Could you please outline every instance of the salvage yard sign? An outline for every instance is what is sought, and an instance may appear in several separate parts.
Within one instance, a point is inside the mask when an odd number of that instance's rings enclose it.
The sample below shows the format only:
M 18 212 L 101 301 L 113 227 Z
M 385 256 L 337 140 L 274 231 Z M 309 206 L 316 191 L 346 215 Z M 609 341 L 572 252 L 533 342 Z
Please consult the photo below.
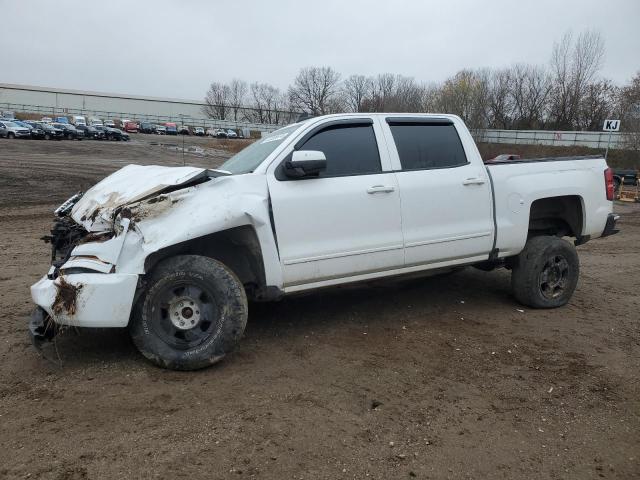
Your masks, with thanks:
M 607 159 L 608 152 L 610 144 L 612 132 L 616 132 L 619 131 L 620 125 L 620 119 L 605 119 L 603 127 L 603 131 L 608 131 L 609 133 L 607 145 L 604 158 Z
M 615 132 L 613 131 L 619 131 L 620 125 L 620 120 L 612 119 L 608 119 L 604 121 L 603 131 Z

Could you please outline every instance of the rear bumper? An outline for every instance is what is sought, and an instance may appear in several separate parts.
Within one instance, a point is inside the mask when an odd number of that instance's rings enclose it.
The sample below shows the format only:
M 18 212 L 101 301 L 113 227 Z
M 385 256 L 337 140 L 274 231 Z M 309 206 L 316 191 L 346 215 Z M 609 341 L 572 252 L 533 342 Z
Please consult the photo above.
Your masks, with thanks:
M 601 236 L 602 237 L 610 236 L 619 232 L 619 229 L 616 228 L 616 223 L 620 216 L 614 213 L 610 213 L 607 218 L 606 224 Z

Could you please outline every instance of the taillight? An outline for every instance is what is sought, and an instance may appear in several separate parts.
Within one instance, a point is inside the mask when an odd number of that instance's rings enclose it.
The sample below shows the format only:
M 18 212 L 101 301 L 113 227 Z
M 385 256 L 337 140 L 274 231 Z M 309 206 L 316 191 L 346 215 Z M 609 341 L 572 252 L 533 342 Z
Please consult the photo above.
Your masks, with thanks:
M 614 200 L 614 196 L 615 188 L 614 184 L 613 171 L 611 168 L 607 168 L 604 172 L 606 195 L 607 200 L 612 201 Z

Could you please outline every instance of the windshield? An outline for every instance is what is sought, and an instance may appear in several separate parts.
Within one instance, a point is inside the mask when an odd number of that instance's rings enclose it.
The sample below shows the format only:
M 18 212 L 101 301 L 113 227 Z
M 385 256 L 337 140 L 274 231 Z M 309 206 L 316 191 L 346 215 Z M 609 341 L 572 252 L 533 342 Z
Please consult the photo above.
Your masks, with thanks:
M 2 123 L 8 128 L 15 128 L 19 126 L 10 121 L 3 121 Z
M 298 123 L 290 126 L 280 129 L 265 137 L 255 142 L 232 157 L 219 167 L 219 169 L 231 172 L 233 174 L 241 174 L 253 172 L 286 138 L 300 126 Z

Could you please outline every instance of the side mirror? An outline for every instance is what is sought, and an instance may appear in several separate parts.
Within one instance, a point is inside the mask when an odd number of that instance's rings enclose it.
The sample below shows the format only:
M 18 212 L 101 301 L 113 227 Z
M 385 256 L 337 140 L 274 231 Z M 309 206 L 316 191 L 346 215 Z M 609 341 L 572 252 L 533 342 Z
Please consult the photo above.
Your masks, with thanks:
M 306 150 L 300 150 L 298 151 L 294 151 L 290 160 L 286 161 L 284 167 L 284 172 L 287 177 L 294 178 L 300 178 L 312 176 L 317 176 L 322 171 L 326 169 L 327 163 L 325 155 L 322 151 Z

